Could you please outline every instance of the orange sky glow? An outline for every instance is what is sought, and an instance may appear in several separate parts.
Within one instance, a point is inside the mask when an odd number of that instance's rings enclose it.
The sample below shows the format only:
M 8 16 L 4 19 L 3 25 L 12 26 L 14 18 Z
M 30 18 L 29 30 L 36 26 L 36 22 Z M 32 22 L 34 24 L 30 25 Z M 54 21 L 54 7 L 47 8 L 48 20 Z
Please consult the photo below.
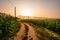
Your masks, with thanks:
M 17 16 L 21 15 L 24 16 L 28 16 L 37 17 L 41 17 L 54 18 L 60 18 L 60 8 L 59 10 L 60 6 L 59 8 L 60 4 L 59 6 L 60 1 L 56 0 L 39 0 L 41 1 L 37 0 L 36 1 L 32 0 L 10 0 L 16 7 L 16 12 Z M 13 5 L 9 3 L 8 0 L 0 0 L 0 12 L 3 12 L 14 16 L 14 6 L 11 6 Z

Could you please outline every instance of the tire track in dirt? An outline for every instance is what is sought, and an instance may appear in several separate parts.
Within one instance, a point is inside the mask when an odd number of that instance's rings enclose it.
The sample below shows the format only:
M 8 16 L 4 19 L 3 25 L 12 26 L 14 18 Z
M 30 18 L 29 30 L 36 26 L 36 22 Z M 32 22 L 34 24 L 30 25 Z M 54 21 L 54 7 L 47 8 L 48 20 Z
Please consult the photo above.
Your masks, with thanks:
M 28 34 L 28 40 L 40 40 L 42 39 L 38 38 L 36 32 L 33 27 L 26 23 L 24 23 L 28 28 L 29 29 Z
M 26 30 L 28 30 L 22 22 L 21 24 L 21 29 L 20 30 L 14 38 L 14 40 L 27 40 L 29 38 L 27 36 L 28 34 Z

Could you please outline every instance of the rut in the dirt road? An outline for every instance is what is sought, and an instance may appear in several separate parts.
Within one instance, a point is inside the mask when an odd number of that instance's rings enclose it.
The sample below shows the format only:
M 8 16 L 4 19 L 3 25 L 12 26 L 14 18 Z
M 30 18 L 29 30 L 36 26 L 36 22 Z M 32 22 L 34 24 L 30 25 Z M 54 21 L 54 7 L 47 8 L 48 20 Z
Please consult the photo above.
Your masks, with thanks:
M 24 24 L 22 22 L 21 25 L 21 29 L 20 30 L 15 37 L 14 40 L 28 40 L 28 36 L 26 35 L 28 35 L 27 31 L 28 33 L 27 29 L 28 30 Z
M 42 39 L 38 38 L 36 32 L 33 27 L 26 23 L 24 23 L 28 28 L 29 29 L 28 34 L 28 40 L 40 40 Z

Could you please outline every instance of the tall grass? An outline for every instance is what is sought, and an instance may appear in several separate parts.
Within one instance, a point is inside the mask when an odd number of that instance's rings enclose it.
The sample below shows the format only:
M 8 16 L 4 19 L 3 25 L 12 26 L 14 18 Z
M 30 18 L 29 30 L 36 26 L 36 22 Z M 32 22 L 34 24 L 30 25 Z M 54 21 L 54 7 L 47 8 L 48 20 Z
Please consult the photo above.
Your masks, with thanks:
M 4 13 L 0 13 L 0 40 L 7 40 L 12 37 L 19 31 L 20 27 L 20 23 L 16 20 L 15 19 L 15 18 L 11 16 Z
M 51 19 L 39 20 L 33 20 L 29 19 L 31 20 L 25 19 L 27 20 L 23 20 L 21 21 L 32 23 L 38 27 L 42 26 L 43 27 L 53 31 L 59 34 L 60 34 L 60 19 Z
M 38 20 L 30 20 L 32 19 L 27 20 L 29 19 L 25 19 L 20 21 L 25 22 L 29 23 L 32 27 L 34 27 L 35 30 L 37 34 L 37 37 L 42 39 L 43 40 L 60 40 L 60 20 L 58 19 L 50 19 Z

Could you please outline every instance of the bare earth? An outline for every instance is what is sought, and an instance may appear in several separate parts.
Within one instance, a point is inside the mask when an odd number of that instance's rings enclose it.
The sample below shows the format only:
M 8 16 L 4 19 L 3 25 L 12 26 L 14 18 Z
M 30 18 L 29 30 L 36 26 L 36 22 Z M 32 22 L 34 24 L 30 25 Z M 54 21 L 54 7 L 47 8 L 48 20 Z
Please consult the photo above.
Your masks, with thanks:
M 22 22 L 21 25 L 21 27 L 20 31 L 19 31 L 14 39 L 15 40 L 23 40 L 23 39 L 25 35 L 25 26 Z
M 29 31 L 28 32 L 28 40 L 41 40 L 35 35 L 37 35 L 33 27 L 32 28 L 29 24 L 25 23 L 24 24 L 28 26 Z
M 14 40 L 41 40 L 35 35 L 37 35 L 33 27 L 32 28 L 29 24 L 25 23 L 21 23 L 21 29 L 20 30 L 14 38 Z

